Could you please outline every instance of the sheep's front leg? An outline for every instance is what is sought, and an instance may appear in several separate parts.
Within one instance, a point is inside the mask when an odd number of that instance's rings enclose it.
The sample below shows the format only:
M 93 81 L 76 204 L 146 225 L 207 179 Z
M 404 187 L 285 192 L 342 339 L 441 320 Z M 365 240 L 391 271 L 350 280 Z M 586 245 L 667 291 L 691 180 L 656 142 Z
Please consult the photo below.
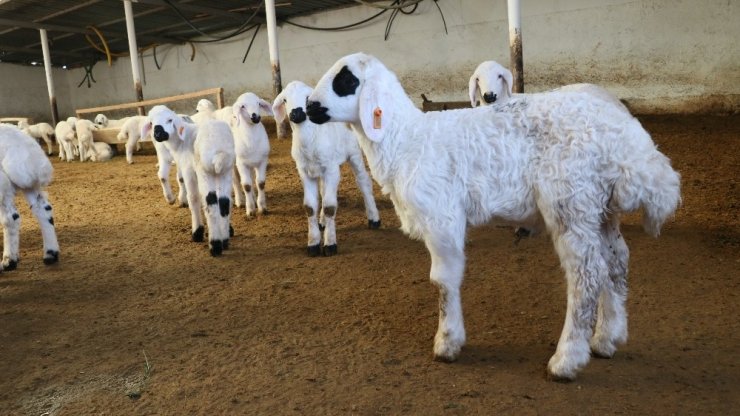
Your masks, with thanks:
M 184 184 L 184 180 L 181 171 L 179 167 L 175 166 L 176 170 L 176 175 L 178 182 L 178 198 L 177 196 L 178 205 L 182 208 L 188 208 L 188 200 L 187 189 Z
M 183 179 L 183 183 L 186 189 L 189 208 L 191 213 L 191 218 L 192 242 L 204 242 L 204 229 L 202 217 L 200 194 L 199 192 L 197 176 L 192 168 L 183 168 L 182 171 Z
M 234 203 L 236 207 L 240 207 L 244 206 L 245 202 L 245 197 L 244 192 L 241 185 L 240 177 L 237 166 L 235 163 L 234 169 L 233 176 L 233 181 Z
M 323 255 L 330 256 L 337 254 L 337 249 L 335 216 L 337 211 L 337 192 L 340 179 L 340 172 L 338 166 L 334 168 L 327 169 L 322 179 L 322 210 L 324 221 L 325 221 Z
M 24 195 L 28 203 L 33 214 L 36 218 L 39 224 L 41 230 L 43 242 L 43 262 L 48 265 L 58 262 L 60 251 L 54 224 L 53 211 L 52 207 L 48 200 L 46 193 L 37 189 L 24 191 Z
M 349 160 L 350 165 L 355 175 L 356 182 L 363 196 L 366 213 L 368 220 L 368 227 L 372 229 L 380 229 L 381 223 L 378 210 L 374 199 L 371 179 L 365 168 L 364 161 L 360 153 L 350 157 Z
M 170 161 L 163 157 L 160 152 L 157 152 L 158 166 L 158 177 L 160 181 L 162 188 L 164 197 L 168 204 L 175 204 L 175 198 L 172 192 L 169 180 L 170 166 Z M 181 190 L 183 186 L 181 181 L 180 186 Z
M 0 270 L 12 270 L 16 268 L 19 260 L 19 234 L 21 220 L 14 203 L 15 195 L 15 191 L 13 186 L 5 174 L 0 170 L 0 222 L 3 227 L 3 251 L 2 266 Z
M 307 254 L 312 257 L 320 255 L 321 232 L 319 228 L 318 219 L 319 199 L 318 182 L 317 178 L 311 178 L 302 173 L 300 175 L 303 184 L 304 194 L 304 207 L 308 220 L 308 237 Z
M 460 236 L 429 235 L 425 237 L 425 243 L 431 255 L 431 263 L 430 280 L 439 289 L 439 317 L 438 328 L 434 340 L 434 358 L 438 361 L 451 362 L 456 360 L 466 340 L 461 302 L 460 292 L 464 271 L 465 258 L 463 249 L 465 228 L 465 224 L 461 224 L 456 227 L 461 232 Z
M 47 155 L 51 156 L 53 153 L 52 141 L 48 134 L 43 134 L 42 137 L 47 146 Z
M 233 171 L 229 171 L 216 178 L 217 188 L 216 190 L 218 199 L 219 211 L 219 215 L 218 222 L 220 231 L 223 251 L 229 249 L 229 238 L 234 234 L 230 224 L 231 212 L 231 187 L 234 182 Z
M 245 206 L 246 214 L 249 218 L 254 215 L 256 205 L 253 193 L 252 185 L 253 183 L 251 171 L 251 168 L 242 162 L 238 162 L 237 165 L 238 171 L 241 181 L 241 185 L 243 189 L 245 196 Z
M 134 134 L 134 132 L 129 132 L 127 141 L 125 145 L 126 159 L 128 164 L 133 164 L 133 153 L 136 147 L 137 151 L 139 146 L 138 143 L 140 138 L 138 134 Z
M 263 160 L 255 169 L 255 174 L 257 181 L 257 195 L 257 210 L 258 214 L 263 215 L 267 215 L 268 213 L 266 199 L 265 187 L 266 181 L 266 176 L 267 160 Z

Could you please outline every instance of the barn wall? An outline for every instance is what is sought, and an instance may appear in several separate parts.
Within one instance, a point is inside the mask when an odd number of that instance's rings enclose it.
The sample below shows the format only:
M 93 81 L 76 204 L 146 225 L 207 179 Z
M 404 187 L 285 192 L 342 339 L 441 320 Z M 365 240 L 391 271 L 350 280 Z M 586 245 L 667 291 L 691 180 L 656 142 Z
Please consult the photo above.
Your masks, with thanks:
M 39 65 L 35 67 L 12 64 L 1 64 L 0 69 L 0 94 L 2 98 L 0 102 L 0 117 L 29 117 L 38 122 L 51 122 L 50 106 L 44 67 Z M 57 97 L 57 107 L 61 116 L 71 109 L 70 98 L 67 88 L 67 75 L 66 71 L 54 69 L 53 74 L 55 85 L 55 93 Z
M 707 0 L 700 2 L 684 0 L 558 0 L 523 2 L 522 19 L 526 92 L 536 92 L 569 83 L 590 82 L 601 84 L 629 103 L 633 110 L 640 113 L 693 112 L 726 112 L 740 109 L 740 51 L 736 43 L 740 36 L 740 4 L 731 0 Z M 494 59 L 508 66 L 508 35 L 505 1 L 473 0 L 442 0 L 438 2 L 444 14 L 450 34 L 445 34 L 441 17 L 432 1 L 423 2 L 414 15 L 397 15 L 388 40 L 382 40 L 389 14 L 358 29 L 339 32 L 315 32 L 284 25 L 278 28 L 283 84 L 297 78 L 314 83 L 336 59 L 351 52 L 363 51 L 376 55 L 398 74 L 409 95 L 419 104 L 421 92 L 436 101 L 467 99 L 467 79 L 480 61 Z M 231 102 L 242 92 L 249 90 L 271 99 L 271 76 L 265 27 L 259 33 L 245 64 L 241 62 L 252 33 L 228 42 L 215 44 L 197 44 L 193 62 L 190 45 L 158 47 L 157 56 L 162 69 L 157 70 L 150 51 L 143 58 L 145 99 L 218 86 L 225 87 L 227 102 Z M 134 97 L 129 60 L 124 58 L 115 61 L 112 67 L 101 61 L 94 68 L 96 81 L 91 88 L 76 88 L 85 73 L 81 70 L 64 71 L 68 102 L 61 106 L 68 109 L 131 101 Z M 377 11 L 360 6 L 299 18 L 296 22 L 314 26 L 336 26 L 364 19 Z M 192 103 L 178 110 L 192 112 Z M 43 70 L 39 70 L 39 83 L 43 86 Z

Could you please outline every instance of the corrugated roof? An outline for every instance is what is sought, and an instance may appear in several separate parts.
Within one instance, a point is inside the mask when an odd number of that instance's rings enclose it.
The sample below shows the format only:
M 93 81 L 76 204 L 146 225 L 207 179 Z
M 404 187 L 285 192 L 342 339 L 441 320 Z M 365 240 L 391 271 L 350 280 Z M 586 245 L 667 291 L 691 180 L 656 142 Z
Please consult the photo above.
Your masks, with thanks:
M 106 54 L 95 48 L 91 43 L 104 50 L 103 44 L 94 29 L 99 31 L 112 54 L 128 55 L 128 47 L 123 0 L 0 0 L 0 61 L 32 65 L 44 65 L 39 30 L 46 28 L 50 44 L 51 59 L 54 66 L 81 67 L 106 58 Z M 221 0 L 217 1 L 191 0 L 134 0 L 133 5 L 138 47 L 143 48 L 156 44 L 179 43 L 195 39 L 210 40 L 214 38 L 203 36 L 201 32 L 222 37 L 234 33 L 242 33 L 265 21 L 263 0 Z M 276 12 L 278 23 L 294 17 L 357 4 L 355 0 L 276 0 Z

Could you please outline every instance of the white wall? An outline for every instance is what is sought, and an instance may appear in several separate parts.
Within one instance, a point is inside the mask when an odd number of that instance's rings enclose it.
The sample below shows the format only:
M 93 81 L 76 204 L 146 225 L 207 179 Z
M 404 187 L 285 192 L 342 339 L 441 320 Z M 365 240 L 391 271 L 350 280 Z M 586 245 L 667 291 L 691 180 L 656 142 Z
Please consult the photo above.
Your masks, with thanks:
M 589 82 L 601 84 L 628 102 L 634 111 L 642 113 L 686 112 L 737 112 L 740 108 L 740 23 L 740 2 L 733 0 L 568 0 L 534 1 L 523 1 L 522 19 L 525 80 L 525 92 L 540 91 L 568 83 Z M 358 29 L 339 32 L 316 32 L 285 25 L 278 28 L 283 85 L 296 78 L 313 84 L 335 60 L 348 53 L 363 51 L 376 55 L 398 74 L 409 95 L 419 104 L 421 92 L 434 101 L 464 101 L 467 96 L 467 79 L 480 61 L 494 59 L 508 66 L 508 35 L 505 0 L 439 0 L 450 33 L 445 35 L 441 18 L 432 1 L 422 2 L 414 15 L 397 15 L 388 41 L 382 40 L 389 13 Z M 219 86 L 225 87 L 227 104 L 247 89 L 271 100 L 272 75 L 267 48 L 266 30 L 263 26 L 245 63 L 240 63 L 252 34 L 244 34 L 239 39 L 217 44 L 198 44 L 194 61 L 190 62 L 191 50 L 189 45 L 159 47 L 157 53 L 162 69 L 157 71 L 150 52 L 143 58 L 145 99 Z M 85 74 L 83 69 L 67 71 L 56 77 L 59 103 L 64 110 L 132 101 L 134 97 L 129 60 L 121 57 L 109 68 L 104 60 L 94 67 L 95 83 L 92 88 L 76 87 Z M 363 5 L 296 19 L 299 23 L 315 26 L 337 26 L 361 20 L 378 12 Z M 43 112 L 49 105 L 34 102 L 27 104 Z M 43 86 L 43 69 L 29 68 L 29 73 L 36 70 Z M 180 111 L 192 111 L 193 103 L 184 103 Z M 15 106 L 12 111 L 22 111 L 24 107 Z M 7 92 L 4 81 L 0 90 Z M 0 65 L 0 77 L 5 70 Z

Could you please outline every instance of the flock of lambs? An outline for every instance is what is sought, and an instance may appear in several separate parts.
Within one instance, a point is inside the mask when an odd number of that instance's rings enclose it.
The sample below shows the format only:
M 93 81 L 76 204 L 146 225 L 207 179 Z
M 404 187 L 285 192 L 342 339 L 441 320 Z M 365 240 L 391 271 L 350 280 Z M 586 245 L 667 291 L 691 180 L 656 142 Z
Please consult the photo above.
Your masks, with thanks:
M 424 241 L 432 259 L 430 279 L 439 290 L 439 322 L 433 349 L 436 360 L 455 361 L 465 342 L 460 290 L 465 264 L 464 245 L 467 226 L 482 224 L 495 217 L 527 228 L 530 232 L 548 231 L 565 272 L 568 290 L 565 322 L 558 346 L 547 367 L 549 375 L 555 380 L 572 380 L 593 355 L 611 357 L 628 336 L 626 312 L 628 249 L 619 231 L 621 213 L 644 209 L 644 230 L 655 236 L 680 203 L 680 178 L 640 124 L 614 96 L 593 84 L 578 84 L 541 94 L 511 94 L 511 73 L 492 60 L 478 66 L 469 82 L 471 109 L 423 113 L 409 100 L 395 74 L 372 56 L 360 53 L 346 56 L 333 65 L 314 88 L 294 80 L 270 104 L 251 93 L 242 94 L 232 106 L 217 111 L 207 99 L 199 102 L 195 116 L 178 115 L 165 106 L 152 107 L 147 116 L 132 117 L 122 122 L 95 118 L 99 126 L 119 124 L 129 163 L 138 140 L 151 134 L 158 157 L 160 179 L 166 201 L 175 202 L 168 179 L 171 162 L 175 163 L 180 187 L 179 203 L 190 207 L 193 241 L 203 241 L 207 228 L 210 253 L 216 257 L 229 246 L 233 186 L 236 206 L 245 206 L 247 215 L 266 214 L 265 179 L 270 145 L 260 116 L 273 114 L 278 122 L 289 119 L 293 136 L 291 152 L 304 188 L 304 205 L 308 221 L 308 255 L 337 253 L 335 222 L 340 165 L 349 160 L 364 198 L 369 228 L 381 226 L 365 164 L 366 159 L 373 177 L 393 203 L 405 234 Z M 59 256 L 51 208 L 42 189 L 50 182 L 51 164 L 31 136 L 48 138 L 51 126 L 26 126 L 0 126 L 0 195 L 0 216 L 4 229 L 3 268 L 14 269 L 18 260 L 18 214 L 12 202 L 16 190 L 22 190 L 41 225 L 44 241 L 44 263 L 54 263 Z M 93 142 L 90 132 L 97 124 L 84 120 L 60 121 L 55 130 L 61 159 L 104 160 L 110 157 L 110 148 Z

